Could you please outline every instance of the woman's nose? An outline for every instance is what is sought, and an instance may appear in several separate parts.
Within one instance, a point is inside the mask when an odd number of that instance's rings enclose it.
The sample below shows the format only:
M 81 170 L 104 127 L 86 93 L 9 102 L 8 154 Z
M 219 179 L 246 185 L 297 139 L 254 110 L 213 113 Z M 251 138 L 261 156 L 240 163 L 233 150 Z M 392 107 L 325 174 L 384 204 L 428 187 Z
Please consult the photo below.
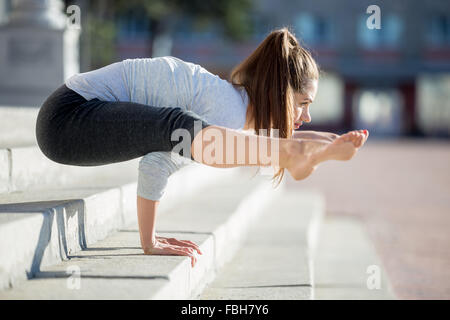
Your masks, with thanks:
M 311 122 L 311 117 L 309 111 L 310 110 L 303 110 L 301 117 L 301 119 L 302 121 L 307 123 Z

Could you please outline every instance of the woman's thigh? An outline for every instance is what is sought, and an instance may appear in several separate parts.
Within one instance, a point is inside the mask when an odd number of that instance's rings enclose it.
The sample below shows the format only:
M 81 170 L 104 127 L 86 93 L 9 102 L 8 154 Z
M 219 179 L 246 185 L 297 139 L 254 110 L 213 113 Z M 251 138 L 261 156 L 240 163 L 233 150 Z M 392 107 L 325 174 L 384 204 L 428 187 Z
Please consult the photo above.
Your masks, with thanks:
M 171 136 L 174 130 L 182 128 L 188 130 L 191 135 L 196 135 L 193 131 L 194 121 L 200 120 L 201 129 L 209 125 L 194 113 L 178 107 L 156 107 L 130 102 L 108 102 L 95 99 L 76 105 L 55 107 L 54 102 L 49 104 L 45 103 L 38 119 L 37 129 L 40 133 L 38 140 L 41 149 L 47 157 L 56 162 L 69 165 L 88 166 L 102 165 L 131 160 L 156 151 L 171 151 L 178 141 L 172 141 Z

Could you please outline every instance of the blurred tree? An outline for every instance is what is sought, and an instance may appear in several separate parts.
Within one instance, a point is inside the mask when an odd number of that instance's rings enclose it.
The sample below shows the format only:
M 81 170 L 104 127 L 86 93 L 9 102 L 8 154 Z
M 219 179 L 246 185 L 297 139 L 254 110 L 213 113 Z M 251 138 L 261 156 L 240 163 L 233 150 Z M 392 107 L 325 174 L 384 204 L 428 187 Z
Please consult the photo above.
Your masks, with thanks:
M 213 1 L 197 0 L 186 1 L 180 0 L 154 0 L 150 1 L 132 0 L 114 0 L 115 7 L 118 13 L 125 13 L 133 10 L 140 9 L 144 11 L 150 21 L 150 41 L 153 46 L 162 37 L 170 38 L 176 18 L 182 15 L 187 15 L 197 20 L 207 23 L 213 21 L 218 22 L 224 26 L 225 36 L 232 40 L 238 41 L 242 41 L 248 38 L 252 33 L 252 27 L 249 16 L 249 12 L 252 7 L 252 0 L 217 0 Z
M 82 71 L 103 66 L 113 61 L 115 52 L 115 41 L 117 34 L 117 17 L 125 15 L 132 15 L 138 12 L 143 13 L 149 19 L 149 40 L 153 56 L 156 52 L 157 47 L 164 47 L 164 41 L 171 38 L 177 21 L 180 17 L 188 16 L 198 25 L 205 26 L 212 22 L 220 24 L 226 38 L 233 41 L 245 41 L 254 32 L 250 12 L 253 6 L 253 0 L 217 0 L 213 1 L 197 0 L 184 1 L 180 0 L 100 0 L 93 1 L 86 0 L 64 0 L 66 7 L 71 4 L 79 5 L 82 10 L 82 41 L 81 45 L 82 51 Z M 169 46 L 167 50 L 171 51 Z

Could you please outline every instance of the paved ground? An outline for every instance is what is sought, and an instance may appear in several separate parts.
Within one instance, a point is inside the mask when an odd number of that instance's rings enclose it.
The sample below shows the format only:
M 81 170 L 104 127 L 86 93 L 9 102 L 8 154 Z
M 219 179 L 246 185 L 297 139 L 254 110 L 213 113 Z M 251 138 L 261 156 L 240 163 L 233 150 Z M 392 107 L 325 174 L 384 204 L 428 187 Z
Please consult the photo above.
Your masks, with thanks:
M 334 161 L 322 164 L 315 173 L 306 180 L 298 182 L 289 181 L 289 185 L 296 188 L 316 189 L 323 192 L 326 199 L 328 215 L 350 215 L 361 219 L 367 228 L 386 269 L 397 297 L 404 299 L 450 299 L 450 141 L 440 140 L 379 140 L 371 139 L 350 162 L 340 162 Z

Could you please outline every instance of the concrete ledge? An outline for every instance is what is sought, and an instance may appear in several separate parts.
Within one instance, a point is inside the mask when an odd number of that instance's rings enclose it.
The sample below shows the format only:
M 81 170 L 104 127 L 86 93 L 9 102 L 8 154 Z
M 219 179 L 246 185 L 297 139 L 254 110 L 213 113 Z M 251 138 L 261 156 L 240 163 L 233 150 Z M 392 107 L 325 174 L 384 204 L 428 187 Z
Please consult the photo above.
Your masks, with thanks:
M 57 190 L 28 193 L 17 193 L 8 201 L 27 201 L 29 202 L 0 204 L 0 288 L 10 287 L 14 285 L 17 280 L 31 277 L 44 266 L 59 262 L 68 256 L 105 237 L 111 232 L 123 226 L 124 222 L 130 220 L 126 214 L 136 210 L 136 203 L 126 202 L 124 198 L 130 197 L 130 189 L 135 189 L 136 185 L 125 185 L 117 188 L 84 190 L 76 189 Z M 32 197 L 40 200 L 33 202 Z
M 35 134 L 37 116 L 40 108 L 32 107 L 18 107 L 0 106 L 0 117 L 1 121 L 0 130 L 0 149 L 4 149 L 13 147 L 37 145 Z
M 11 170 L 10 157 L 10 152 L 7 150 L 1 150 L 0 148 L 0 193 L 8 192 L 11 188 L 10 183 L 11 178 L 10 177 Z
M 13 286 L 17 279 L 31 278 L 41 267 L 53 264 L 65 259 L 71 254 L 105 237 L 113 231 L 136 222 L 136 182 L 124 183 L 129 177 L 130 172 L 122 167 L 112 165 L 103 172 L 94 174 L 90 183 L 82 180 L 78 174 L 79 184 L 72 182 L 72 187 L 34 189 L 0 194 L 0 289 Z M 219 184 L 242 172 L 241 168 L 231 169 L 217 169 L 199 165 L 184 168 L 173 175 L 170 179 L 166 193 L 159 209 L 160 215 L 192 196 L 198 188 L 212 184 Z M 187 188 L 185 181 L 196 181 L 197 185 Z M 32 177 L 33 170 L 24 169 Z M 59 169 L 55 168 L 55 180 Z M 50 170 L 41 169 L 51 175 Z M 76 169 L 71 172 L 76 176 Z M 36 185 L 40 181 L 36 177 Z M 39 167 L 34 170 L 39 173 Z M 90 168 L 92 173 L 96 168 Z
M 63 165 L 49 160 L 40 150 L 37 146 L 27 146 L 0 150 L 0 168 L 6 170 L 0 177 L 0 187 L 3 192 L 8 192 L 28 190 L 39 190 L 53 188 L 75 188 L 96 186 L 107 187 L 113 186 L 119 184 L 129 183 L 137 180 L 139 158 L 124 162 L 116 163 L 108 165 L 88 167 Z
M 123 229 L 70 257 L 70 261 L 65 261 L 53 266 L 41 268 L 35 278 L 21 283 L 15 288 L 0 293 L 0 299 L 186 299 L 197 295 L 214 277 L 218 269 L 231 258 L 244 239 L 248 228 L 272 199 L 273 189 L 269 181 L 260 176 L 252 179 L 241 179 L 212 188 L 208 187 L 203 190 L 202 196 L 175 206 L 158 219 L 157 230 L 159 235 L 195 241 L 200 245 L 204 255 L 200 256 L 196 267 L 192 269 L 189 258 L 178 256 L 145 256 L 140 249 L 137 225 Z M 81 287 L 76 290 L 69 289 L 67 284 L 73 280 L 66 272 L 71 265 L 81 271 Z
M 319 300 L 325 299 L 327 300 L 340 299 L 357 300 L 362 299 L 366 300 L 375 299 L 396 299 L 386 273 L 380 260 L 361 222 L 353 218 L 339 217 L 326 217 L 321 227 L 320 237 L 316 249 L 314 262 L 315 268 L 315 298 Z M 367 284 L 369 277 L 375 277 L 379 276 L 380 286 L 369 288 Z M 369 267 L 376 269 L 369 269 L 370 273 L 367 272 Z M 376 282 L 370 281 L 372 285 Z

